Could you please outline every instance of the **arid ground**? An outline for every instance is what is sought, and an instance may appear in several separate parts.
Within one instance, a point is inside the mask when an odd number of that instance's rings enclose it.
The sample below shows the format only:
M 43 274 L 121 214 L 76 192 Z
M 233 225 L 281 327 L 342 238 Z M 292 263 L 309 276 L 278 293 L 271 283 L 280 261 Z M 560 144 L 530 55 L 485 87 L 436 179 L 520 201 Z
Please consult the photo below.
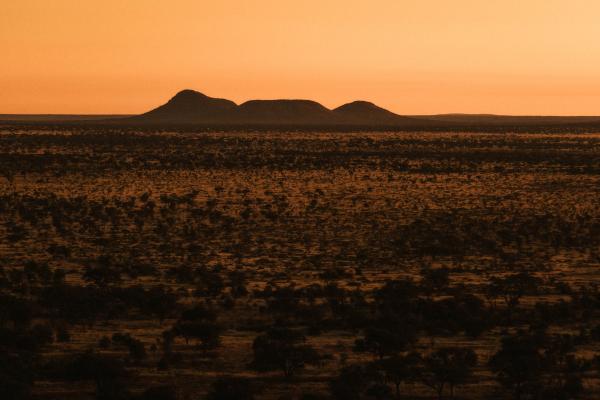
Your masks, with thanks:
M 0 383 L 8 399 L 392 399 L 599 399 L 600 387 L 600 134 L 453 133 L 141 132 L 130 129 L 1 126 L 0 130 Z

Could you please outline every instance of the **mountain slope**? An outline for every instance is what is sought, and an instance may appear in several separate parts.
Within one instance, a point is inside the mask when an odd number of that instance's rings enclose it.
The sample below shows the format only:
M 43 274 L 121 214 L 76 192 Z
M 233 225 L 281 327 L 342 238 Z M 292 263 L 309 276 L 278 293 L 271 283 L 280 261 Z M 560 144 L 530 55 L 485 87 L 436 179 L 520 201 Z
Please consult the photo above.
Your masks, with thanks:
M 326 124 L 335 123 L 337 119 L 333 112 L 322 105 L 316 102 L 308 100 L 251 100 L 244 103 L 239 106 L 235 116 L 236 122 L 243 123 L 272 124 Z
M 234 102 L 229 100 L 209 97 L 199 92 L 191 90 L 183 90 L 178 93 L 165 104 L 132 119 L 138 121 L 164 123 L 202 123 L 219 121 L 227 118 L 229 113 L 235 110 L 237 106 Z
M 405 126 L 426 125 L 431 122 L 400 116 L 366 101 L 356 101 L 331 110 L 314 101 L 285 99 L 273 100 L 250 100 L 238 106 L 230 100 L 209 97 L 201 93 L 191 90 L 182 90 L 165 104 L 141 115 L 125 119 L 124 122 L 149 124 L 188 124 L 228 126 L 232 125 L 313 126 L 393 126 L 400 127 Z
M 392 125 L 415 124 L 422 121 L 411 118 L 401 116 L 367 101 L 355 101 L 343 105 L 333 110 L 334 113 L 349 123 L 369 125 Z

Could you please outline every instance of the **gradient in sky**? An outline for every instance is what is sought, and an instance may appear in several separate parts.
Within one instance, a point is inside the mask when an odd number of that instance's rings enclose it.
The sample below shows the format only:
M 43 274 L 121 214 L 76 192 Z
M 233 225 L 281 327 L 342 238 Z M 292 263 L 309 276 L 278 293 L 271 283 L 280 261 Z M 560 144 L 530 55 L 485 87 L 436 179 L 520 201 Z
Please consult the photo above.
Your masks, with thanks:
M 240 102 L 253 98 L 311 98 L 331 108 L 355 99 L 366 99 L 404 115 L 455 112 L 518 114 L 600 115 L 600 3 L 596 0 L 369 0 L 305 0 L 301 1 L 269 0 L 167 0 L 4 0 L 0 12 L 0 113 L 139 113 L 165 101 L 184 87 Z

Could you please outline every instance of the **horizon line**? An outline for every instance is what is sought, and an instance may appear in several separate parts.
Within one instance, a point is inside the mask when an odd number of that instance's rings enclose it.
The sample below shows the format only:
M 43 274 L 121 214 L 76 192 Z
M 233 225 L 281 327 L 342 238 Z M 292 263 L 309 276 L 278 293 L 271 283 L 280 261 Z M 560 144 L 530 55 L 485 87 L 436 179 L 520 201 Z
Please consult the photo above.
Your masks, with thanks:
M 392 110 L 385 109 L 401 116 L 412 117 L 443 116 L 478 116 L 501 117 L 576 117 L 600 117 L 600 113 L 596 115 L 592 114 L 503 114 L 480 112 L 447 112 L 424 114 L 408 114 L 398 113 Z M 147 111 L 143 111 L 139 113 L 117 113 L 113 112 L 99 113 L 82 113 L 70 112 L 50 113 L 40 112 L 30 113 L 0 112 L 0 116 L 91 116 L 95 117 L 114 116 L 121 116 L 126 117 L 144 114 Z M 311 100 L 309 99 L 251 99 L 254 100 Z
M 331 107 L 327 106 L 320 101 L 308 98 L 296 97 L 253 98 L 249 98 L 242 100 L 234 100 L 224 97 L 214 97 L 196 89 L 185 88 L 177 91 L 166 100 L 168 102 L 179 94 L 186 91 L 195 92 L 210 98 L 217 99 L 225 99 L 233 102 L 238 106 L 251 101 L 278 101 L 283 100 L 306 101 L 312 101 L 330 110 L 333 110 L 338 107 L 355 102 L 368 102 L 400 116 L 420 118 L 418 117 L 449 116 L 475 116 L 498 117 L 548 117 L 581 118 L 600 117 L 600 109 L 598 114 L 552 114 L 504 113 L 486 112 L 472 112 L 458 111 L 423 113 L 406 113 L 398 112 L 386 106 L 381 106 L 373 100 L 356 99 L 344 102 L 338 106 Z M 159 103 L 159 105 L 152 106 L 144 111 L 123 113 L 119 112 L 102 112 L 98 113 L 80 112 L 35 112 L 31 113 L 15 112 L 0 112 L 0 116 L 42 116 L 46 117 L 59 116 L 79 116 L 102 117 L 106 116 L 127 117 L 141 115 L 165 103 Z

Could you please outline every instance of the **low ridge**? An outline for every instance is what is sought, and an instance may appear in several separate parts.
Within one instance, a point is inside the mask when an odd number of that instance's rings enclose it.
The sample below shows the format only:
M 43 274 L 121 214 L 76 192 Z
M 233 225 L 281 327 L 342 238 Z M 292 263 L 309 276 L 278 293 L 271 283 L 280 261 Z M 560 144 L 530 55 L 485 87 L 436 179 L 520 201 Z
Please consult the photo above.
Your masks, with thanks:
M 417 121 L 412 118 L 401 116 L 378 106 L 371 102 L 365 101 L 355 101 L 343 105 L 333 110 L 334 113 L 346 120 L 362 124 L 376 124 L 385 125 L 392 124 L 413 123 Z
M 335 116 L 332 111 L 317 102 L 309 100 L 284 100 L 251 100 L 244 103 L 238 107 L 237 116 L 239 122 L 248 123 L 271 124 L 321 124 L 334 122 Z
M 356 101 L 331 110 L 317 102 L 310 100 L 280 99 L 276 100 L 251 100 L 239 105 L 230 100 L 210 97 L 193 90 L 186 89 L 179 92 L 166 103 L 146 113 L 127 119 L 135 123 L 159 123 L 217 125 L 277 125 L 364 126 L 370 125 L 379 126 L 403 126 L 415 125 L 420 120 L 400 116 L 366 101 Z
M 213 98 L 196 91 L 187 89 L 179 92 L 165 104 L 134 118 L 138 120 L 152 122 L 194 123 L 214 122 L 227 117 L 228 112 L 234 110 L 237 106 L 234 102 L 226 99 Z

